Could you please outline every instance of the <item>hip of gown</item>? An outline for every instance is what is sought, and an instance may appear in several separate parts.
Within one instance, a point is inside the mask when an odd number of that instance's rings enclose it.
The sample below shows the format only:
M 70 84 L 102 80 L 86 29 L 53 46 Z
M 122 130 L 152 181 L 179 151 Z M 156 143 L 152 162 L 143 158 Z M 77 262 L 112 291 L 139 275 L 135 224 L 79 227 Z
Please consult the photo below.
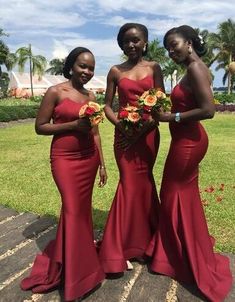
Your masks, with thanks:
M 143 258 L 145 254 L 145 250 L 148 245 L 151 238 L 156 229 L 158 220 L 158 209 L 159 203 L 152 171 L 158 151 L 159 141 L 159 134 L 158 129 L 154 129 L 141 137 L 137 143 L 130 147 L 127 151 L 117 148 L 116 144 L 118 141 L 120 133 L 116 130 L 114 148 L 115 155 L 120 174 L 120 178 L 116 192 L 109 214 L 106 224 L 99 254 L 102 266 L 106 273 L 116 273 L 126 271 L 126 260 L 134 258 Z
M 85 140 L 84 151 L 81 142 L 75 135 L 65 136 L 61 135 L 53 138 L 51 149 L 51 168 L 54 180 L 61 195 L 62 205 L 60 219 L 55 240 L 49 243 L 41 255 L 37 255 L 30 276 L 22 281 L 21 286 L 24 289 L 32 289 L 33 292 L 38 293 L 45 292 L 61 284 L 63 284 L 65 300 L 72 300 L 79 298 L 98 285 L 105 277 L 104 273 L 99 261 L 94 241 L 91 209 L 92 195 L 92 191 L 98 167 L 100 161 L 98 152 L 93 143 Z

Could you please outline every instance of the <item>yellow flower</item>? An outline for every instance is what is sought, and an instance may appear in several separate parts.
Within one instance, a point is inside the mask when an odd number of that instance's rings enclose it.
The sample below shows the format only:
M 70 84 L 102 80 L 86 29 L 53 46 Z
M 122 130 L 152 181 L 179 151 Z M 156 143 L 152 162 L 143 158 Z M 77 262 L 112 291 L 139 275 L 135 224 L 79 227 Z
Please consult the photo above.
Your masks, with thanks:
M 129 112 L 134 112 L 138 110 L 138 108 L 137 107 L 128 105 L 129 106 L 125 107 L 125 110 Z
M 144 100 L 144 105 L 148 106 L 152 106 L 151 107 L 155 105 L 157 101 L 157 97 L 154 95 L 147 95 L 147 96 Z
M 131 122 L 136 123 L 140 120 L 140 116 L 138 112 L 129 112 L 128 116 L 128 120 Z
M 138 98 L 143 99 L 147 98 L 145 97 L 149 95 L 149 91 L 147 90 L 148 91 L 144 91 L 144 93 L 139 97 L 138 95 Z
M 80 108 L 79 115 L 80 118 L 85 117 L 85 112 L 88 106 L 86 103 L 85 105 L 84 105 Z
M 163 91 L 158 90 L 156 93 L 156 97 L 160 100 L 167 98 L 166 97 L 165 93 L 161 92 Z
M 101 109 L 99 104 L 91 101 L 89 103 L 88 101 L 88 106 L 94 109 L 96 111 L 94 112 L 99 112 Z

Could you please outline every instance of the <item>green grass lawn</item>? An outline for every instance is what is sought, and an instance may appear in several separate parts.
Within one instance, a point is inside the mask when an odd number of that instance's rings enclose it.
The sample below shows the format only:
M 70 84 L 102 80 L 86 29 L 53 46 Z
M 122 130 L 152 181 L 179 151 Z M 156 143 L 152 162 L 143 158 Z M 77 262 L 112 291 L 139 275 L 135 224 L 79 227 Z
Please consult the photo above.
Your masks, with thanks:
M 60 198 L 51 176 L 49 161 L 49 152 L 51 137 L 41 136 L 37 136 L 34 131 L 34 124 L 22 124 L 0 129 L 0 181 L 1 185 L 0 202 L 2 204 L 17 209 L 19 211 L 31 211 L 43 215 L 50 215 L 54 217 L 58 217 L 60 206 Z M 210 144 L 208 152 L 201 165 L 200 186 L 202 193 L 202 198 L 205 204 L 205 210 L 211 234 L 217 239 L 216 250 L 235 253 L 235 204 L 234 200 L 235 192 L 235 150 L 235 136 L 234 132 L 235 118 L 235 114 L 217 114 L 214 119 L 203 122 L 209 134 Z M 95 186 L 93 198 L 94 222 L 96 228 L 102 228 L 108 213 L 115 192 L 118 179 L 118 173 L 113 153 L 113 129 L 109 122 L 105 121 L 100 128 L 109 179 L 105 188 L 101 189 Z M 168 150 L 170 139 L 167 124 L 161 124 L 160 128 L 161 136 L 161 142 L 160 149 L 156 164 L 154 169 L 154 173 L 158 189 L 160 184 L 164 161 Z M 205 189 L 212 186 L 214 191 L 210 193 L 205 191 Z M 224 184 L 224 191 L 220 190 L 221 184 Z

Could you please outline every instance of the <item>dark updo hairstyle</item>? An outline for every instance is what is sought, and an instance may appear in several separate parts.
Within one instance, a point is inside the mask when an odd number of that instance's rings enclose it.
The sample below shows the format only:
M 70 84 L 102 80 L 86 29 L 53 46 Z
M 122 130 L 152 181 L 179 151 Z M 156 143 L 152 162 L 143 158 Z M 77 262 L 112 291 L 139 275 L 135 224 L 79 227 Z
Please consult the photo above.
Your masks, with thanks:
M 70 72 L 77 58 L 81 53 L 88 52 L 92 54 L 93 55 L 91 51 L 88 49 L 84 47 L 78 47 L 74 49 L 73 49 L 69 54 L 66 59 L 65 62 L 63 69 L 63 74 L 65 78 L 70 79 L 71 79 L 72 75 L 71 76 Z
M 146 26 L 142 24 L 136 23 L 126 23 L 121 27 L 117 36 L 117 41 L 119 46 L 123 51 L 123 39 L 126 32 L 127 31 L 134 28 L 142 32 L 143 35 L 146 42 L 146 44 L 148 41 L 148 30 Z M 146 49 L 143 53 L 143 55 L 146 55 L 147 53 L 148 44 L 147 44 L 146 45 Z
M 193 48 L 199 57 L 203 56 L 207 52 L 207 48 L 205 43 L 202 37 L 198 35 L 198 33 L 191 27 L 187 25 L 183 25 L 181 26 L 172 28 L 165 34 L 163 42 L 165 48 L 167 48 L 167 39 L 169 35 L 174 34 L 178 34 L 182 36 L 186 41 L 192 41 Z

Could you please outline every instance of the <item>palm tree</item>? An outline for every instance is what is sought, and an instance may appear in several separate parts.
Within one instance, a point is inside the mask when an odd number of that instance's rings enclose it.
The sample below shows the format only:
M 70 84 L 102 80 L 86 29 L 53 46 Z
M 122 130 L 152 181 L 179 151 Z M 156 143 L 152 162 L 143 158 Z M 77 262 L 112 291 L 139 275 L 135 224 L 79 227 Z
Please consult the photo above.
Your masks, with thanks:
M 63 73 L 63 69 L 65 61 L 65 59 L 59 59 L 58 58 L 51 60 L 49 63 L 50 66 L 52 66 L 45 71 L 47 72 L 54 75 L 62 75 Z
M 148 43 L 148 51 L 146 55 L 145 54 L 145 59 L 151 61 L 155 61 L 159 63 L 159 64 L 163 64 L 168 60 L 166 56 L 166 51 L 164 47 L 160 46 L 160 43 L 158 39 L 156 39 Z
M 171 87 L 171 92 L 173 88 L 173 87 L 176 83 L 173 82 L 178 82 L 179 78 L 183 75 L 184 71 L 184 70 L 183 66 L 180 65 L 175 63 L 175 62 L 168 58 L 168 62 L 163 66 L 163 76 L 167 79 L 169 77 L 170 77 Z
M 228 19 L 228 20 L 219 24 L 218 29 L 218 33 L 213 33 L 209 34 L 209 39 L 212 46 L 217 52 L 214 58 L 214 61 L 218 61 L 219 63 L 218 67 L 221 68 L 226 68 L 234 59 L 235 61 L 235 23 L 232 19 Z M 227 80 L 228 78 L 228 94 L 230 94 L 231 90 L 231 75 L 228 71 Z
M 37 74 L 39 76 L 39 80 L 41 78 L 45 71 L 46 65 L 47 65 L 47 61 L 45 57 L 40 55 L 36 55 L 34 56 L 31 49 L 31 45 L 30 43 L 28 47 L 23 47 L 19 48 L 16 52 L 17 58 L 18 56 L 17 61 L 19 68 L 19 72 L 24 72 L 25 65 L 28 60 L 29 62 L 29 71 L 30 75 L 31 93 L 33 97 L 33 91 L 33 75 Z

